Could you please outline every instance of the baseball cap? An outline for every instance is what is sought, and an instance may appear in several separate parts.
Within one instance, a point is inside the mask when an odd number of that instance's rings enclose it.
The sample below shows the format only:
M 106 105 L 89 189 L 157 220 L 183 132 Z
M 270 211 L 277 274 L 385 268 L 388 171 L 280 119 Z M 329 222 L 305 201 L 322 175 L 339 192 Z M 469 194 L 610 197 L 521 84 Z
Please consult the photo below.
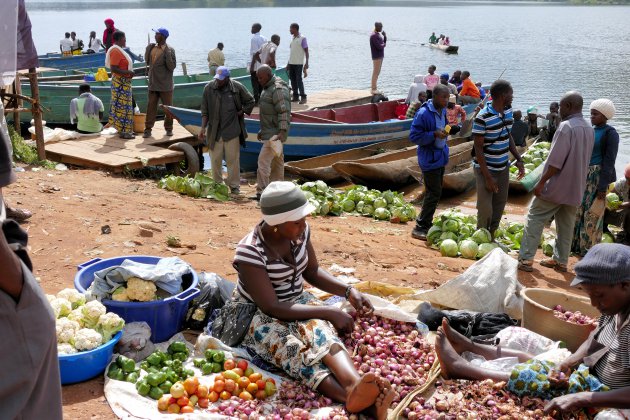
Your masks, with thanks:
M 156 33 L 159 33 L 165 37 L 166 38 L 170 37 L 169 36 L 169 32 L 166 28 L 160 27 L 162 28 L 154 29 L 152 30 Z
M 592 247 L 587 253 L 583 259 L 574 266 L 576 276 L 570 286 L 576 286 L 583 284 L 611 285 L 620 283 L 630 281 L 630 247 L 622 244 L 601 243 Z
M 216 73 L 214 77 L 214 79 L 223 80 L 228 77 L 230 77 L 230 72 L 228 68 L 224 66 L 221 66 L 216 69 Z
M 441 78 L 449 79 L 449 74 L 447 73 L 443 73 L 440 75 L 440 79 Z
M 449 102 L 452 103 L 456 103 L 456 95 L 452 94 L 450 94 L 449 98 Z

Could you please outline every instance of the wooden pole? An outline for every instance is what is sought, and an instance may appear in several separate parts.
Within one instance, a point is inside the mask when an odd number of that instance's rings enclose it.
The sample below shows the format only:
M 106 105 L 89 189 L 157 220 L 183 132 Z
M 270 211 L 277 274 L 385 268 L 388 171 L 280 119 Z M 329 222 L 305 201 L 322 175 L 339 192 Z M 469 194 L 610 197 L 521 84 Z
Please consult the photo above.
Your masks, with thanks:
M 39 100 L 39 90 L 36 69 L 30 67 L 28 76 L 30 81 L 32 99 L 34 99 L 33 108 L 33 116 L 36 134 L 36 141 L 38 156 L 40 160 L 46 160 L 46 153 L 44 143 L 44 139 L 42 119 L 42 113 Z
M 16 96 L 15 109 L 13 113 L 14 126 L 17 133 L 21 133 L 20 118 L 20 113 L 19 109 L 23 106 L 22 100 L 17 97 Z M 21 95 L 21 81 L 20 74 L 16 72 L 16 76 L 14 82 L 14 93 L 17 95 Z
M 186 77 L 188 75 L 187 70 L 187 66 L 185 62 L 182 62 L 182 65 L 183 73 Z

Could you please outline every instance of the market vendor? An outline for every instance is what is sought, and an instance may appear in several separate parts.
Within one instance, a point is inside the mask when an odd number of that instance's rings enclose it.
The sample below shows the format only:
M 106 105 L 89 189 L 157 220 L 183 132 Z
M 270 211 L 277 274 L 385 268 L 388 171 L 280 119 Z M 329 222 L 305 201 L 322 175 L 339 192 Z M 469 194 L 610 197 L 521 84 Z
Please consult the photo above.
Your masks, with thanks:
M 505 381 L 509 390 L 518 395 L 529 395 L 551 400 L 544 409 L 547 413 L 572 411 L 583 408 L 611 408 L 630 409 L 630 247 L 619 244 L 598 244 L 591 248 L 583 259 L 574 266 L 576 277 L 570 285 L 580 287 L 588 294 L 592 305 L 602 313 L 598 326 L 576 352 L 557 366 L 550 362 L 533 359 L 533 355 L 519 351 L 492 346 L 476 344 L 449 327 L 445 319 L 437 334 L 436 349 L 443 376 L 460 379 Z M 509 372 L 488 370 L 472 365 L 459 355 L 465 351 L 471 352 L 492 360 L 502 357 L 516 357 L 520 362 Z
M 241 345 L 252 350 L 268 362 L 282 369 L 290 376 L 337 402 L 344 403 L 347 410 L 352 413 L 364 412 L 377 419 L 385 419 L 395 393 L 389 382 L 370 373 L 360 376 L 338 333 L 350 333 L 353 329 L 353 317 L 337 307 L 327 306 L 304 289 L 304 281 L 332 295 L 345 297 L 356 310 L 370 312 L 373 308 L 367 297 L 352 287 L 338 280 L 319 266 L 311 240 L 311 232 L 305 218 L 314 210 L 302 191 L 292 182 L 278 181 L 270 183 L 260 197 L 262 220 L 237 246 L 233 265 L 239 273 L 234 301 L 254 302 L 257 307 Z

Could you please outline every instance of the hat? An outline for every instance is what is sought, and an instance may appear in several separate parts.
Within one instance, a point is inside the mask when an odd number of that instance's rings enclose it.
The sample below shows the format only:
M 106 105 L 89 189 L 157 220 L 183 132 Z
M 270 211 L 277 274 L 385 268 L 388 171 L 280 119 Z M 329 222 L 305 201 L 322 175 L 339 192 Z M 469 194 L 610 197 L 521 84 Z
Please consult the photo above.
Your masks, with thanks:
M 536 106 L 531 106 L 527 109 L 527 113 L 530 114 L 537 114 L 538 112 L 538 110 Z
M 614 117 L 616 110 L 614 105 L 612 101 L 608 99 L 602 98 L 596 100 L 592 102 L 590 106 L 590 110 L 596 110 L 603 114 L 608 121 Z
M 456 95 L 452 94 L 450 94 L 448 103 L 456 103 Z
M 612 285 L 621 283 L 626 281 L 630 281 L 630 247 L 622 244 L 601 243 L 592 247 L 587 253 L 583 259 L 574 266 L 576 276 L 570 286 L 576 286 L 581 284 Z
M 169 36 L 169 31 L 165 28 L 160 28 L 156 29 L 151 29 L 156 33 L 158 33 L 162 35 L 166 38 L 170 37 Z
M 221 66 L 216 69 L 216 73 L 215 74 L 214 79 L 223 80 L 229 77 L 230 77 L 230 72 L 228 68 L 224 66 Z
M 440 76 L 440 78 L 444 78 L 449 79 L 449 74 L 447 73 L 442 73 Z
M 316 208 L 308 201 L 300 188 L 294 183 L 287 181 L 276 181 L 269 184 L 260 196 L 260 207 L 263 215 L 263 219 L 268 225 L 273 226 L 288 222 L 300 220 L 313 212 Z

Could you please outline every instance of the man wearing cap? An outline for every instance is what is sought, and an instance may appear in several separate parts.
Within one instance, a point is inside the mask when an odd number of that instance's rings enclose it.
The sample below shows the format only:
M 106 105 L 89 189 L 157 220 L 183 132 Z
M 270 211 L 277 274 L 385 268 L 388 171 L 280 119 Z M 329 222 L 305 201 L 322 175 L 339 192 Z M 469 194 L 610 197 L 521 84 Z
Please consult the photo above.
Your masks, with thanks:
M 461 105 L 456 104 L 456 95 L 451 93 L 449 96 L 449 98 L 446 111 L 447 121 L 449 125 L 454 126 L 463 124 L 466 120 L 467 116 L 466 112 Z
M 245 141 L 247 137 L 244 121 L 244 114 L 250 114 L 254 107 L 254 99 L 245 86 L 238 82 L 230 79 L 230 73 L 227 67 L 219 66 L 213 80 L 205 86 L 201 105 L 202 125 L 198 138 L 208 144 L 213 178 L 214 182 L 223 183 L 222 163 L 225 159 L 228 175 L 227 182 L 232 194 L 240 194 L 240 143 Z
M 457 96 L 458 94 L 457 86 L 454 84 L 449 82 L 449 74 L 447 73 L 442 73 L 440 76 L 440 83 L 448 87 L 450 93 L 453 95 Z
M 148 97 L 147 112 L 143 137 L 146 138 L 151 137 L 157 114 L 158 103 L 161 99 L 162 105 L 172 105 L 174 84 L 173 79 L 173 73 L 176 66 L 176 56 L 175 51 L 170 45 L 166 44 L 166 40 L 169 36 L 169 31 L 165 28 L 158 28 L 155 32 L 155 42 L 148 45 L 145 51 L 145 55 L 146 63 L 149 68 L 148 79 Z M 173 118 L 167 114 L 164 120 L 164 126 L 167 136 L 173 136 Z
M 282 151 L 278 152 L 278 141 L 281 145 L 286 141 L 290 124 L 291 100 L 288 85 L 281 79 L 273 75 L 272 69 L 267 65 L 261 65 L 257 72 L 259 82 L 263 88 L 259 102 L 260 116 L 260 129 L 257 139 L 263 142 L 259 155 L 257 165 L 257 190 L 256 199 L 259 199 L 261 194 L 270 182 L 284 180 L 284 156 Z
M 518 268 L 523 271 L 532 271 L 533 259 L 536 253 L 545 224 L 553 217 L 555 221 L 557 236 L 554 247 L 553 258 L 541 260 L 540 264 L 560 272 L 566 272 L 575 223 L 577 208 L 581 203 L 586 186 L 587 173 L 594 143 L 594 130 L 582 116 L 583 98 L 579 92 L 571 91 L 564 95 L 560 103 L 560 113 L 562 121 L 555 134 L 550 152 L 544 167 L 544 173 L 534 189 L 535 196 L 529 208 L 520 248 Z

